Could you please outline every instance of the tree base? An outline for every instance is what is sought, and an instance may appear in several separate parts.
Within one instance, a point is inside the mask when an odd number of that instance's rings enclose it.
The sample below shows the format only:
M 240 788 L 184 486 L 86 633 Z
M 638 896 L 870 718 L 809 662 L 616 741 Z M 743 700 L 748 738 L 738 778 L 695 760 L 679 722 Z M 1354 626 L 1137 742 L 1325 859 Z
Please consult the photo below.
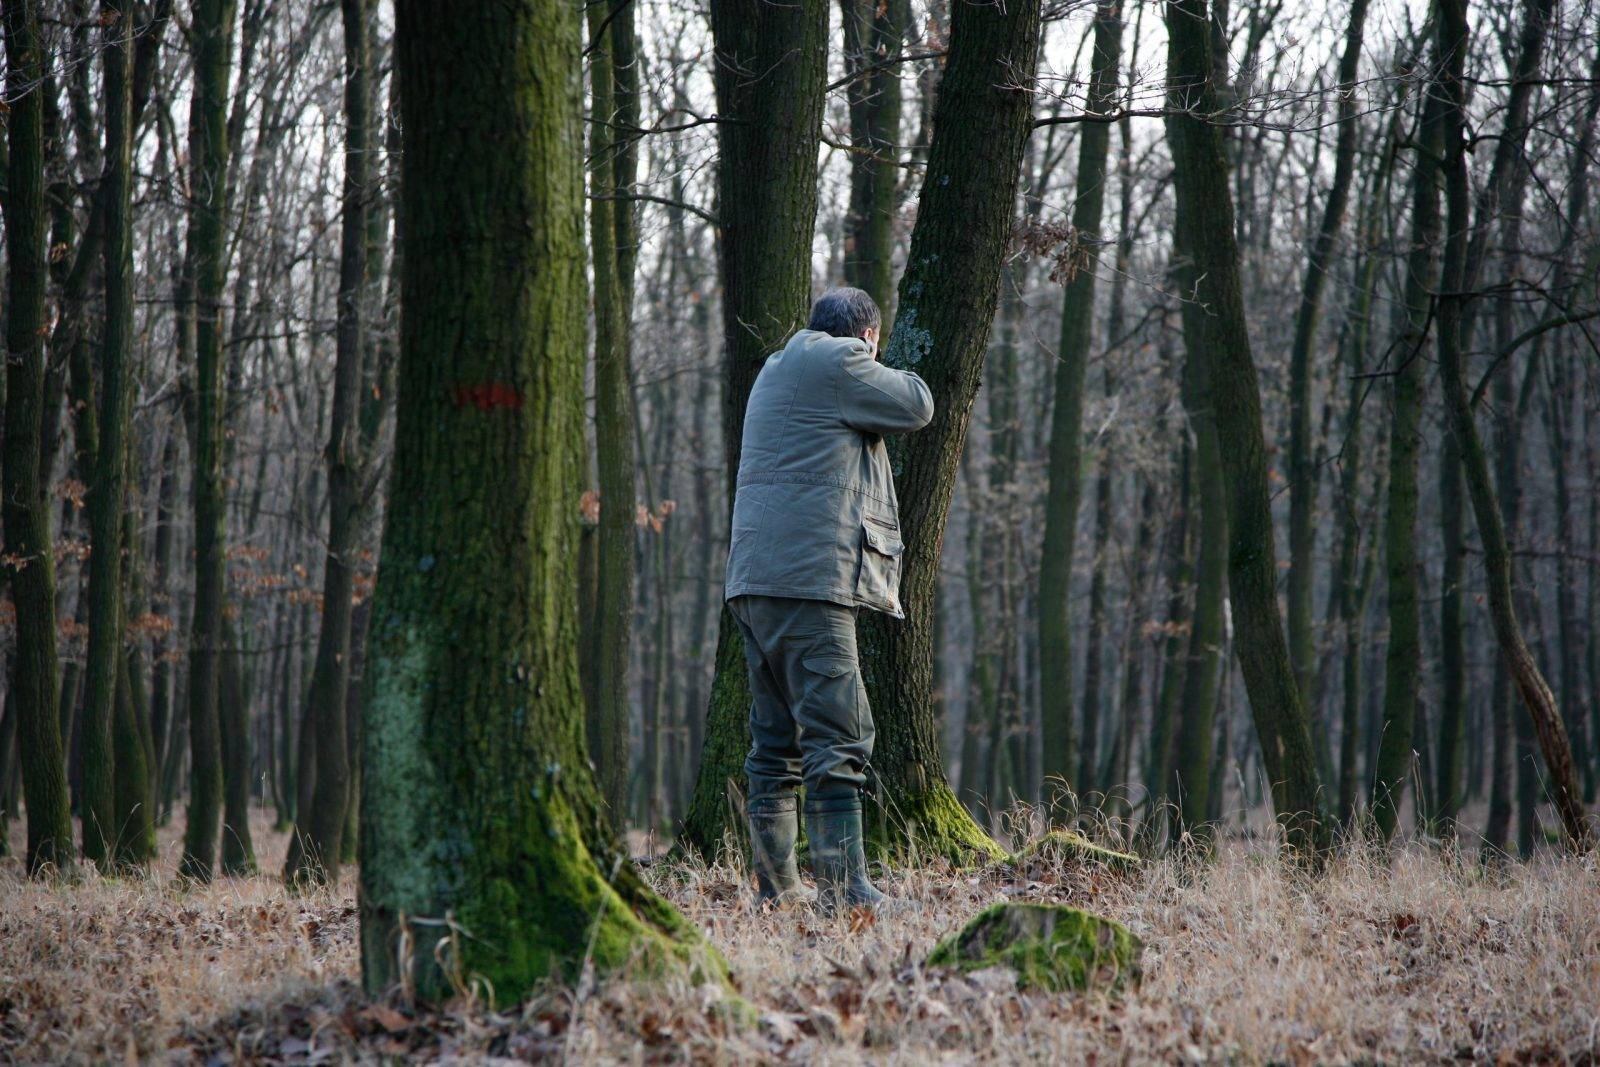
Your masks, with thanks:
M 1006 852 L 973 818 L 948 786 L 941 783 L 928 789 L 900 794 L 869 805 L 866 833 L 869 852 L 880 861 L 903 863 L 938 855 L 958 867 L 979 865 L 1003 858 Z

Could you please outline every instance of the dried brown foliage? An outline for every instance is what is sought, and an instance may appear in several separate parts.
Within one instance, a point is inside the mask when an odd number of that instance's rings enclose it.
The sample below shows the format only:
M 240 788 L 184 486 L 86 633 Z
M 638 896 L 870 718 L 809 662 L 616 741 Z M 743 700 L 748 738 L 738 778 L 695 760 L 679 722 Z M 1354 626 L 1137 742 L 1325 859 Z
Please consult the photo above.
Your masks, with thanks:
M 51 884 L 25 881 L 13 858 L 0 865 L 0 1062 L 102 1062 L 108 1060 L 219 1063 L 522 1061 L 694 1063 L 1015 1062 L 1594 1062 L 1600 1003 L 1600 881 L 1594 862 L 1548 857 L 1489 873 L 1453 854 L 1413 847 L 1381 863 L 1354 848 L 1317 881 L 1281 869 L 1268 847 L 1225 844 L 1219 859 L 1196 867 L 1163 860 L 1128 878 L 1031 864 L 972 872 L 937 870 L 889 875 L 888 888 L 914 902 L 908 913 L 871 921 L 824 921 L 804 911 L 761 913 L 734 870 L 652 865 L 649 876 L 710 935 L 732 962 L 748 1012 L 714 988 L 615 981 L 554 988 L 514 1010 L 495 1012 L 465 1001 L 431 1012 L 392 999 L 369 1002 L 357 989 L 356 919 L 350 878 L 335 891 L 293 897 L 268 876 L 183 890 L 172 876 L 177 829 L 163 831 L 163 865 L 148 879 Z M 1144 985 L 1127 997 L 1022 995 L 1004 971 L 957 977 L 919 965 L 933 942 L 990 902 L 1006 899 L 1066 901 L 1117 918 L 1147 942 Z M 263 819 L 255 829 L 265 871 L 276 869 L 284 840 Z

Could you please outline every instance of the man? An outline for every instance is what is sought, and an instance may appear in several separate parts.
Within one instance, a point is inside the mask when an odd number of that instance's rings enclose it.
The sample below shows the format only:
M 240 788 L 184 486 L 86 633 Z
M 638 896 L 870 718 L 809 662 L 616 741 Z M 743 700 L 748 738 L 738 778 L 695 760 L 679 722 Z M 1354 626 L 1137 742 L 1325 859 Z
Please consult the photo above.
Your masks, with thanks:
M 815 302 L 808 325 L 765 362 L 747 405 L 724 594 L 743 639 L 753 698 L 750 714 L 752 746 L 746 762 L 750 834 L 761 899 L 782 905 L 805 898 L 795 862 L 799 788 L 804 784 L 806 828 L 822 908 L 877 907 L 886 900 L 867 877 L 862 830 L 862 793 L 875 730 L 859 669 L 855 625 L 860 607 L 903 618 L 898 596 L 903 548 L 896 495 L 883 435 L 912 432 L 927 425 L 934 412 L 929 388 L 915 373 L 887 368 L 876 359 L 882 317 L 871 297 L 857 288 L 836 288 Z

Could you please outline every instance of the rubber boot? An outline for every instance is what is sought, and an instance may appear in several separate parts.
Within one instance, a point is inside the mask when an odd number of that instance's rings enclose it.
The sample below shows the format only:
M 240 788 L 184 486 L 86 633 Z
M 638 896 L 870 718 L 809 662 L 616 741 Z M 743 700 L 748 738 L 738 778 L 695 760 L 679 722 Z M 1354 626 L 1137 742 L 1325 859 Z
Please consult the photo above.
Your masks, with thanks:
M 757 877 L 760 901 L 780 906 L 811 900 L 811 895 L 800 880 L 796 859 L 796 847 L 799 831 L 798 796 L 792 795 L 765 797 L 750 801 L 747 809 L 753 864 Z
M 811 860 L 818 887 L 818 906 L 829 914 L 862 906 L 877 911 L 884 908 L 890 900 L 874 886 L 868 878 L 865 858 L 861 800 L 859 795 L 807 798 L 805 814 Z

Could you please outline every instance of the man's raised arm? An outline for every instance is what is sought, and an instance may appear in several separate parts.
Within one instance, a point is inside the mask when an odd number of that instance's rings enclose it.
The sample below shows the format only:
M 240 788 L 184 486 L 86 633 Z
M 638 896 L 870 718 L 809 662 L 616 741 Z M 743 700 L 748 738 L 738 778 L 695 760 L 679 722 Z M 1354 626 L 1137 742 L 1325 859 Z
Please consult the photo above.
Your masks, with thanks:
M 886 367 L 875 359 L 870 346 L 853 344 L 843 359 L 838 391 L 838 399 L 841 416 L 846 424 L 863 433 L 886 435 L 908 433 L 925 427 L 931 420 L 934 409 L 931 393 L 925 382 L 915 373 Z

